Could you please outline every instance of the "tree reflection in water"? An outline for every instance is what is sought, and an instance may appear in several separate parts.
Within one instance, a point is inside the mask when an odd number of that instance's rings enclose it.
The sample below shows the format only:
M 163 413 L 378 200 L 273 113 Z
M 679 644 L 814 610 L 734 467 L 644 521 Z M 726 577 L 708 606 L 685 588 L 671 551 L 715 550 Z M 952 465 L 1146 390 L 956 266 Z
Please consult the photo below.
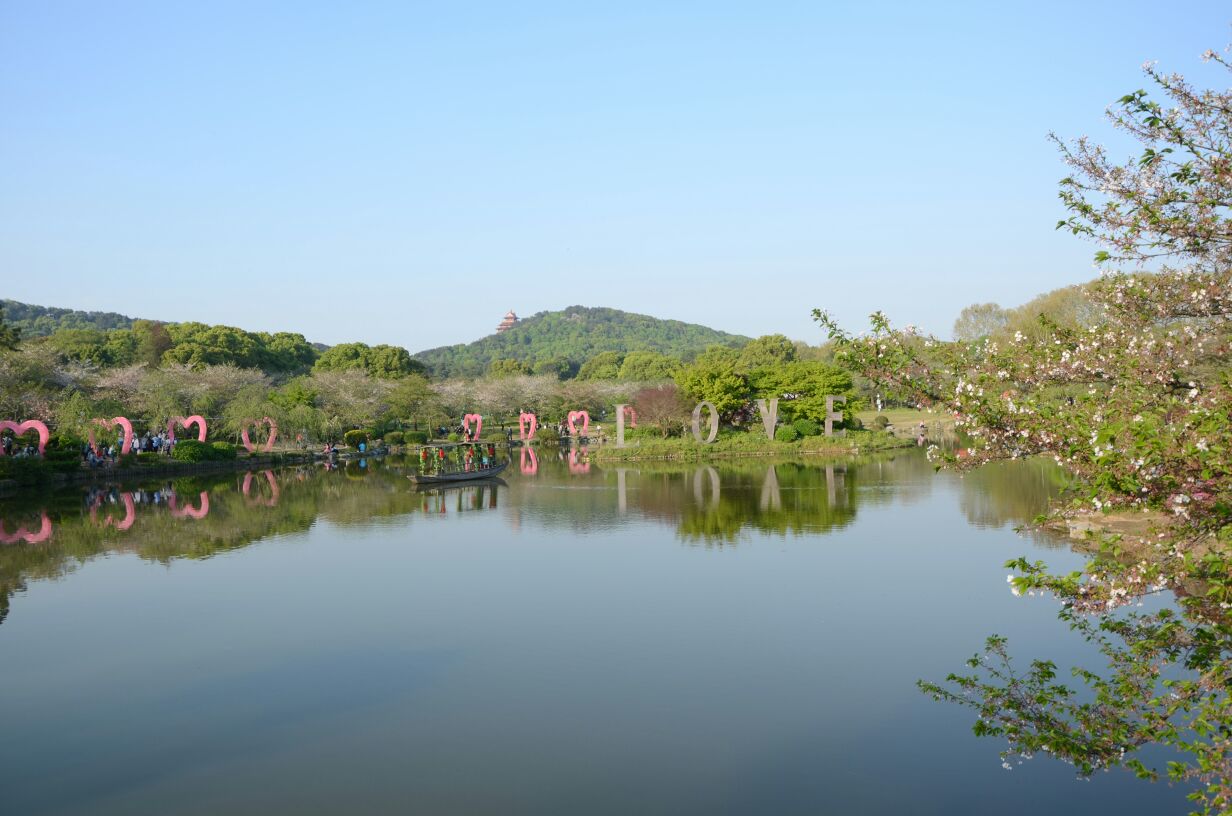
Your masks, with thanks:
M 369 524 L 374 518 L 417 514 L 437 518 L 462 513 L 503 510 L 514 530 L 528 514 L 545 526 L 568 526 L 581 532 L 630 512 L 674 527 L 685 542 L 721 546 L 736 543 L 749 531 L 794 535 L 824 533 L 852 524 L 859 504 L 917 500 L 931 492 L 936 477 L 931 466 L 914 451 L 904 455 L 836 461 L 780 462 L 742 460 L 701 465 L 646 462 L 618 467 L 595 466 L 585 473 L 569 457 L 515 478 L 512 485 L 499 481 L 415 490 L 404 477 L 413 465 L 392 457 L 380 462 L 349 462 L 335 469 L 304 468 L 83 489 L 65 490 L 42 499 L 10 499 L 0 511 L 0 620 L 8 612 L 10 596 L 23 589 L 27 580 L 59 577 L 100 555 L 116 551 L 167 564 L 176 559 L 204 559 L 275 535 L 304 532 L 320 519 L 340 526 Z M 973 524 L 994 525 L 1028 522 L 1061 487 L 1051 468 L 1041 464 L 1000 473 L 994 466 L 964 477 L 962 508 Z M 511 500 L 497 500 L 503 490 Z

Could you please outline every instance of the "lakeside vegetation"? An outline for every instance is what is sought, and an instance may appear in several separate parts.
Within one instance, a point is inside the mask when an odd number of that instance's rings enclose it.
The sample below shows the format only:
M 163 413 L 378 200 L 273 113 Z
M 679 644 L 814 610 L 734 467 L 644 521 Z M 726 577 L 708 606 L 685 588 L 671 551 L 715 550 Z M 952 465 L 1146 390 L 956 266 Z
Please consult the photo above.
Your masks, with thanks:
M 1044 754 L 1068 762 L 1083 776 L 1120 766 L 1142 778 L 1183 783 L 1201 814 L 1232 812 L 1232 459 L 1232 381 L 1229 377 L 1232 303 L 1232 91 L 1203 90 L 1148 63 L 1143 70 L 1162 103 L 1142 89 L 1125 95 L 1107 113 L 1113 124 L 1138 143 L 1139 156 L 1120 165 L 1089 140 L 1055 141 L 1072 174 L 1060 182 L 1060 197 L 1069 213 L 1057 226 L 1100 245 L 1094 261 L 1107 271 L 1101 279 L 1069 294 L 1088 306 L 1070 310 L 1071 320 L 1039 319 L 1031 328 L 1015 327 L 1016 316 L 985 303 L 959 318 L 964 341 L 947 342 L 893 326 L 885 314 L 873 314 L 870 332 L 854 337 L 820 309 L 814 314 L 837 346 L 837 358 L 898 399 L 951 410 L 973 441 L 960 458 L 931 453 L 962 469 L 1006 459 L 1048 456 L 1078 479 L 1083 497 L 1058 515 L 1093 518 L 1132 512 L 1147 520 L 1134 531 L 1089 534 L 1095 555 L 1080 573 L 1052 574 L 1045 563 L 1019 558 L 1007 563 L 1012 592 L 1051 595 L 1061 601 L 1060 619 L 1107 658 L 1106 668 L 1078 667 L 1067 684 L 1046 657 L 1017 663 L 1005 638 L 993 633 L 963 671 L 919 684 L 926 693 L 976 712 L 975 735 L 1003 739 L 1005 766 Z M 1168 746 L 1179 758 L 1161 767 L 1150 764 L 1152 746 Z M 1138 611 L 1142 600 L 1159 594 L 1172 602 Z M 1224 57 L 1209 51 L 1204 57 L 1232 72 Z

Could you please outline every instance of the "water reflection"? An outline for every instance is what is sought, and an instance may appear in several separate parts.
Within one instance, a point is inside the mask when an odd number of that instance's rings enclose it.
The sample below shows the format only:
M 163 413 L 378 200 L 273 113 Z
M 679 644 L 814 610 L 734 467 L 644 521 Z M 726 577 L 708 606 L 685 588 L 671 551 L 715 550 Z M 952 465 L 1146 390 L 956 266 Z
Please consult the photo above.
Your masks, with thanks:
M 754 532 L 790 535 L 826 533 L 852 524 L 861 505 L 917 501 L 930 493 L 940 479 L 957 479 L 953 474 L 938 475 L 918 453 L 841 461 L 773 462 L 746 460 L 701 465 L 651 462 L 608 467 L 591 464 L 585 448 L 568 448 L 542 467 L 532 447 L 520 448 L 521 476 L 475 484 L 413 488 L 404 477 L 416 469 L 416 462 L 397 459 L 348 461 L 335 468 L 295 468 L 148 484 L 114 485 L 57 493 L 45 500 L 13 499 L 0 506 L 0 593 L 7 614 L 9 597 L 32 578 L 58 576 L 107 551 L 131 552 L 148 559 L 202 558 L 244 546 L 273 534 L 304 531 L 321 518 L 337 525 L 366 524 L 379 517 L 421 515 L 434 518 L 478 511 L 503 512 L 515 530 L 529 517 L 546 526 L 588 531 L 631 515 L 668 526 L 685 542 L 727 546 Z M 991 466 L 961 478 L 960 507 L 971 524 L 988 527 L 1028 523 L 1065 485 L 1057 470 L 1045 462 Z
M 390 813 L 410 802 L 431 813 L 571 813 L 580 801 L 603 813 L 965 813 L 974 801 L 996 801 L 1004 814 L 1165 812 L 1158 802 L 1095 783 L 1076 791 L 1063 768 L 1004 774 L 983 745 L 970 744 L 967 717 L 935 705 L 915 690 L 916 678 L 943 676 L 993 627 L 1069 666 L 1079 654 L 1059 653 L 1051 610 L 1007 592 L 1001 563 L 1030 549 L 1009 534 L 974 527 L 1016 524 L 1040 510 L 1055 483 L 1033 464 L 988 480 L 935 472 L 919 453 L 849 460 L 590 463 L 584 474 L 545 446 L 529 475 L 508 467 L 504 481 L 415 487 L 416 462 L 389 458 L 190 479 L 125 482 L 0 503 L 0 659 L 4 664 L 6 740 L 0 742 L 0 791 L 13 813 L 306 812 Z

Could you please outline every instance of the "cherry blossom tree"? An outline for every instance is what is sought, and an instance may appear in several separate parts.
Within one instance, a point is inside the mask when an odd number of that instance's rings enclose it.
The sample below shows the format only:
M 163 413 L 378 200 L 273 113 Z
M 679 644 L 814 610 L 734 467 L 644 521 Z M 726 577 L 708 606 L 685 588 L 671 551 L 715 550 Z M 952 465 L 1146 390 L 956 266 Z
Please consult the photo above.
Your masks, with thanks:
M 1100 554 L 1079 573 L 1053 576 L 1041 562 L 1011 561 L 1010 588 L 1016 593 L 1049 593 L 1062 600 L 1062 620 L 1099 648 L 1109 663 L 1104 671 L 1075 670 L 1076 688 L 1058 680 L 1055 664 L 1039 659 L 1018 670 L 1003 638 L 994 635 L 968 665 L 971 672 L 920 685 L 927 693 L 977 710 L 976 734 L 1006 739 L 1005 763 L 1045 753 L 1073 764 L 1081 776 L 1120 765 L 1149 780 L 1166 776 L 1196 787 L 1191 797 L 1203 813 L 1232 813 L 1232 572 L 1228 556 L 1232 545 L 1232 404 L 1228 360 L 1232 306 L 1232 91 L 1199 90 L 1178 75 L 1162 73 L 1151 63 L 1143 68 L 1163 103 L 1141 89 L 1123 97 L 1107 113 L 1113 124 L 1139 144 L 1139 155 L 1121 163 L 1087 139 L 1054 139 L 1071 170 L 1059 193 L 1069 215 L 1057 225 L 1099 244 L 1095 260 L 1106 272 L 1085 288 L 1101 319 L 1087 328 L 1042 323 L 1040 332 L 951 344 L 893 327 L 886 315 L 874 314 L 870 333 L 852 337 L 821 310 L 814 313 L 850 365 L 902 400 L 951 408 L 972 443 L 949 462 L 967 468 L 997 459 L 1048 456 L 1081 478 L 1087 487 L 1084 512 L 1153 511 L 1159 520 L 1147 535 L 1104 535 Z M 1145 765 L 1136 752 L 1150 743 L 1179 749 L 1183 758 L 1162 770 Z M 1157 613 L 1140 613 L 1135 606 L 1145 595 L 1170 592 L 1174 603 Z M 1205 59 L 1228 71 L 1226 58 L 1208 51 Z

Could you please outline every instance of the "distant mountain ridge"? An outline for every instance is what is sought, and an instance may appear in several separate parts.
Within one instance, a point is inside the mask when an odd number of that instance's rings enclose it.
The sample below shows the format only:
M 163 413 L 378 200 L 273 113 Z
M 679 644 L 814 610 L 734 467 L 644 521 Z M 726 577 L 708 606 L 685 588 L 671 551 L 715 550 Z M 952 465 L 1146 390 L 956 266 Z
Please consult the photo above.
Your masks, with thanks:
M 7 299 L 0 299 L 5 323 L 20 329 L 22 337 L 26 339 L 47 336 L 61 329 L 89 329 L 106 330 L 131 328 L 135 318 L 111 312 L 82 311 L 64 308 L 38 306 Z
M 469 377 L 482 375 L 494 360 L 515 359 L 531 367 L 571 364 L 574 368 L 600 352 L 656 351 L 670 356 L 689 359 L 712 345 L 739 347 L 749 342 L 751 338 L 724 332 L 704 326 L 601 307 L 571 306 L 561 311 L 543 311 L 522 320 L 507 330 L 470 343 L 445 346 L 418 352 L 413 356 L 427 365 L 435 377 Z
M 741 348 L 750 338 L 690 323 L 600 307 L 571 306 L 563 310 L 539 312 L 514 324 L 510 329 L 466 344 L 436 347 L 412 355 L 427 366 L 434 377 L 472 377 L 484 375 L 493 361 L 512 358 L 530 367 L 570 376 L 583 363 L 601 352 L 654 351 L 687 361 L 713 344 Z M 112 312 L 88 311 L 28 304 L 9 299 L 1 299 L 4 322 L 20 329 L 23 340 L 46 337 L 60 330 L 106 330 L 131 329 L 137 318 Z M 323 344 L 311 343 L 320 352 L 330 347 Z

